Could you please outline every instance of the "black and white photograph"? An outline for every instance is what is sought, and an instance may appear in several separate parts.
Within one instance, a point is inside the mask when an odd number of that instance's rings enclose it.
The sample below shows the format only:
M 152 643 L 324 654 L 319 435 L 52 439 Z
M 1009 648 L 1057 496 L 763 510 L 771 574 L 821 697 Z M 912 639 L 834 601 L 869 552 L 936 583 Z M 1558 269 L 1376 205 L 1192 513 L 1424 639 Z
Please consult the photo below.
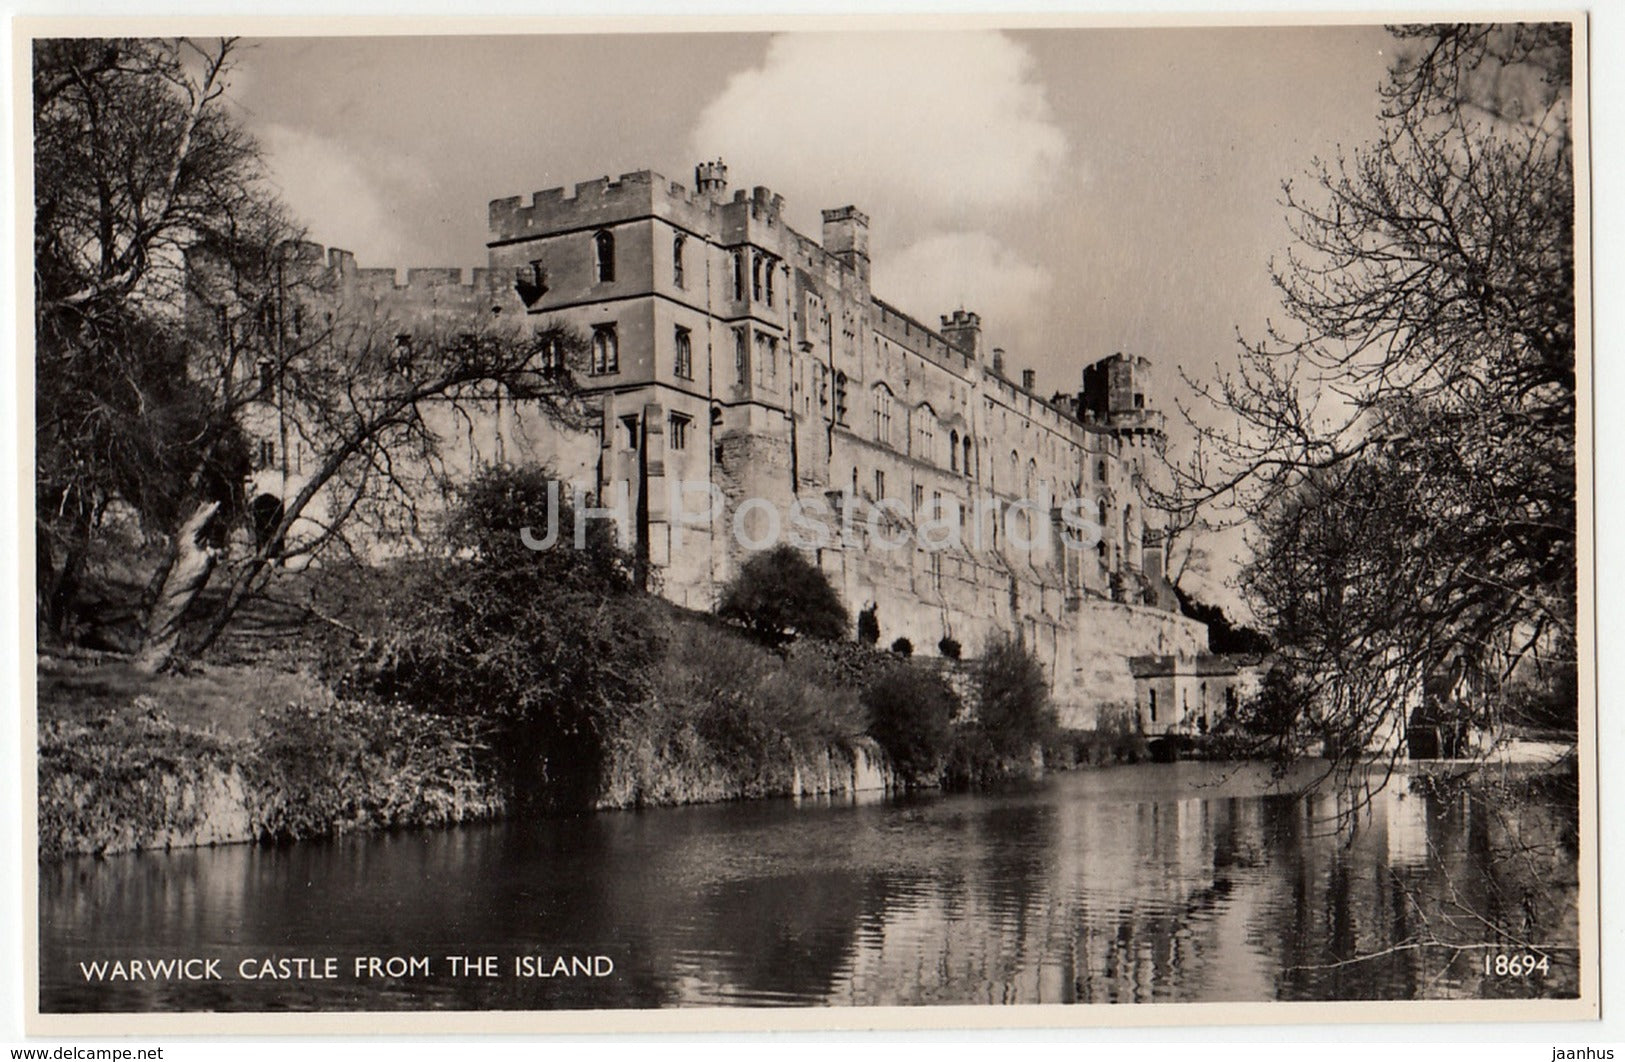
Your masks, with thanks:
M 23 796 L 30 1031 L 230 1033 L 238 1020 L 343 1016 L 355 1031 L 606 1028 L 621 1015 L 707 1011 L 719 1026 L 990 1024 L 1594 1019 L 1599 968 L 1586 18 L 1421 22 L 1399 10 L 1313 21 L 923 17 L 524 24 L 206 19 L 18 24 L 19 307 L 24 678 Z

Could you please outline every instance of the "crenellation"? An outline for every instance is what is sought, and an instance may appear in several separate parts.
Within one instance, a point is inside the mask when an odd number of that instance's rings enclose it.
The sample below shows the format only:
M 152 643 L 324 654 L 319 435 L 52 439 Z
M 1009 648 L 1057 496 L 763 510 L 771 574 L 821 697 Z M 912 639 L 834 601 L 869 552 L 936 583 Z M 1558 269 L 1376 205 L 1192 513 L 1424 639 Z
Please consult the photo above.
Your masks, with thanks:
M 1030 636 L 1057 677 L 1057 702 L 1079 719 L 1133 685 L 1125 663 L 1097 660 L 1098 626 L 1137 608 L 1121 643 L 1143 653 L 1184 638 L 1178 617 L 1136 604 L 1166 602 L 1154 553 L 1159 540 L 1146 522 L 1136 475 L 1145 448 L 1161 441 L 1162 415 L 1149 406 L 1150 361 L 1117 353 L 1086 366 L 1080 391 L 1043 398 L 1031 367 L 1007 375 L 1003 348 L 984 355 L 983 319 L 963 306 L 940 316 L 938 328 L 882 300 L 869 289 L 869 217 L 850 204 L 822 211 L 822 239 L 793 230 L 784 220 L 784 198 L 763 185 L 728 193 L 726 167 L 718 160 L 697 166 L 692 188 L 647 169 L 489 201 L 490 256 L 482 268 L 358 269 L 351 254 L 310 245 L 291 250 L 414 321 L 470 309 L 516 309 L 539 322 L 558 320 L 592 336 L 603 359 L 613 337 L 613 369 L 582 377 L 582 400 L 603 414 L 588 458 L 571 464 L 587 491 L 637 490 L 640 464 L 628 424 L 656 417 L 645 436 L 660 449 L 646 488 L 663 490 L 664 477 L 700 474 L 722 491 L 727 503 L 715 527 L 683 529 L 702 544 L 679 546 L 663 501 L 646 507 L 647 522 L 631 532 L 648 545 L 666 594 L 682 603 L 707 607 L 745 555 L 726 529 L 744 501 L 760 497 L 785 512 L 797 498 L 853 496 L 917 506 L 938 498 L 966 508 L 989 497 L 1003 514 L 1039 488 L 1051 493 L 1050 513 L 1039 522 L 1059 526 L 1059 505 L 1070 493 L 1100 520 L 1099 547 L 1067 555 L 1059 545 L 1018 545 L 1002 535 L 961 545 L 943 557 L 835 547 L 820 558 L 847 602 L 879 601 L 886 639 L 902 635 L 924 648 L 950 633 L 969 648 L 1001 631 Z M 527 453 L 588 448 L 573 436 L 541 443 L 554 428 L 533 425 Z M 533 298 L 518 292 L 515 277 L 532 284 Z

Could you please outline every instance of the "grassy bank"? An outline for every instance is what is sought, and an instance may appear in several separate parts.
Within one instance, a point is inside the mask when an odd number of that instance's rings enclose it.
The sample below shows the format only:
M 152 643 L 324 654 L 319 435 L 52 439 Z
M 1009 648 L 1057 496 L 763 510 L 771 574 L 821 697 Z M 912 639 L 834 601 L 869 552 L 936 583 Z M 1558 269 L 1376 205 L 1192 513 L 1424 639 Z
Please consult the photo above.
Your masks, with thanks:
M 276 590 L 239 612 L 230 632 L 182 674 L 151 676 L 134 669 L 128 655 L 64 647 L 43 655 L 40 668 L 40 809 L 43 855 L 241 841 L 297 839 L 359 829 L 445 824 L 486 817 L 939 785 L 980 786 L 1035 769 L 1055 724 L 1041 667 L 1019 642 L 993 640 L 965 665 L 913 660 L 908 646 L 886 651 L 858 639 L 824 574 L 793 551 L 769 551 L 745 563 L 714 615 L 682 610 L 640 587 L 636 565 L 605 525 L 593 525 L 581 548 L 538 552 L 523 545 L 522 528 L 546 526 L 554 495 L 536 470 L 496 469 L 472 484 L 449 518 L 444 547 L 380 565 L 338 565 L 278 576 Z M 142 587 L 128 580 L 103 588 L 106 601 L 123 593 L 127 613 Z
M 483 765 L 489 742 L 475 722 L 335 699 L 307 676 L 245 666 L 207 668 L 188 676 L 145 676 L 123 661 L 80 662 L 51 659 L 40 673 L 39 794 L 40 853 L 43 858 L 248 841 L 277 842 L 363 829 L 446 824 L 492 817 L 504 811 L 505 798 Z

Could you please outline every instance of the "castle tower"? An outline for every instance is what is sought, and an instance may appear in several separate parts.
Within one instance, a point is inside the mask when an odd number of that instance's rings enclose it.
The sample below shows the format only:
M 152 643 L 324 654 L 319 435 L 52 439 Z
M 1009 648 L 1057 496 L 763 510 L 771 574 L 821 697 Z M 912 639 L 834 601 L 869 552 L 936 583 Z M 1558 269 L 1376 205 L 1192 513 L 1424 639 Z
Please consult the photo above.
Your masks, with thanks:
M 695 186 L 699 195 L 714 201 L 721 201 L 726 193 L 728 168 L 719 157 L 717 160 L 700 163 L 695 169 Z
M 824 249 L 854 271 L 865 286 L 870 283 L 869 218 L 854 206 L 847 206 L 823 210 L 822 244 Z
M 955 348 L 979 361 L 983 355 L 983 341 L 980 318 L 976 313 L 958 309 L 950 315 L 941 315 L 941 334 Z

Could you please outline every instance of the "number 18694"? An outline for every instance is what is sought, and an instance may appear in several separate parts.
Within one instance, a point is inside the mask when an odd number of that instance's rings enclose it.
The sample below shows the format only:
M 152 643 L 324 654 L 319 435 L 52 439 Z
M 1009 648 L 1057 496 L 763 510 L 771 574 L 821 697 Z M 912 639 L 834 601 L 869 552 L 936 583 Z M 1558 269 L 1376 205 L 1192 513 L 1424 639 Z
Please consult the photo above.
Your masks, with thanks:
M 1526 953 L 1516 954 L 1498 953 L 1488 954 L 1484 955 L 1484 972 L 1486 976 L 1509 977 L 1528 977 L 1538 973 L 1545 976 L 1549 971 L 1549 956 Z

